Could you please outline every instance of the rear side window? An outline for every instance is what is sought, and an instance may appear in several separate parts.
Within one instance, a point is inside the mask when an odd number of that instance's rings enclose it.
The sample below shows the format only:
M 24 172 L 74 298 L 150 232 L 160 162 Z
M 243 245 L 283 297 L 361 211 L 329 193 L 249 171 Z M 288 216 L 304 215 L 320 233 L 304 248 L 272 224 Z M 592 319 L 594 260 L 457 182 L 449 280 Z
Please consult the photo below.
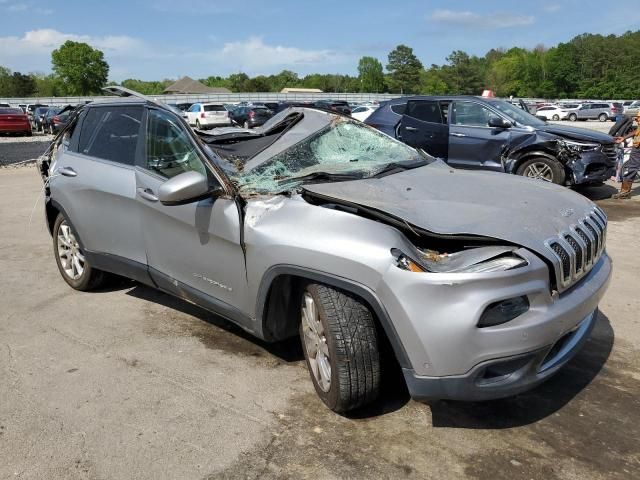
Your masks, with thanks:
M 438 102 L 432 101 L 415 101 L 413 102 L 408 102 L 405 114 L 406 115 L 419 120 L 431 123 L 445 123 Z
M 226 110 L 223 105 L 205 105 L 204 107 L 204 111 L 207 112 L 225 112 Z
M 406 108 L 406 104 L 395 104 L 397 105 L 393 105 L 390 107 L 393 112 L 399 115 L 403 115 L 405 112 Z
M 142 118 L 142 107 L 134 106 L 115 106 L 113 107 L 102 107 L 89 109 L 83 122 L 79 140 L 78 152 L 82 154 L 127 165 L 134 165 L 136 149 Z

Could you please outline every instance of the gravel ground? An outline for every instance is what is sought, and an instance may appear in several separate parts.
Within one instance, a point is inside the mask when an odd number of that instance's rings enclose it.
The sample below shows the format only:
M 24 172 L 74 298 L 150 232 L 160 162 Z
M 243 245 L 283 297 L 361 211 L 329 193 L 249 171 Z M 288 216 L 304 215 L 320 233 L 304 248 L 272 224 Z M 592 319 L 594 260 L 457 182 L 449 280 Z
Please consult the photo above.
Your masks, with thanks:
M 53 138 L 50 134 L 34 133 L 32 137 L 0 136 L 0 166 L 5 166 L 30 160 L 37 159 L 46 149 Z
M 5 199 L 0 205 L 0 403 L 0 478 L 45 479 L 237 479 L 382 479 L 493 480 L 640 479 L 640 298 L 637 293 L 640 264 L 637 247 L 640 236 L 640 195 L 628 201 L 599 201 L 610 217 L 606 248 L 616 264 L 610 287 L 600 305 L 601 312 L 594 334 L 581 353 L 548 382 L 526 394 L 494 402 L 474 403 L 447 402 L 417 403 L 409 400 L 403 386 L 391 385 L 377 404 L 357 415 L 339 416 L 324 408 L 313 389 L 297 342 L 269 346 L 249 337 L 220 318 L 140 284 L 124 280 L 92 293 L 75 292 L 60 278 L 53 255 L 52 241 L 44 225 L 41 203 L 30 216 L 43 184 L 33 167 L 0 170 L 0 188 Z M 611 195 L 612 185 L 582 191 L 595 200 Z

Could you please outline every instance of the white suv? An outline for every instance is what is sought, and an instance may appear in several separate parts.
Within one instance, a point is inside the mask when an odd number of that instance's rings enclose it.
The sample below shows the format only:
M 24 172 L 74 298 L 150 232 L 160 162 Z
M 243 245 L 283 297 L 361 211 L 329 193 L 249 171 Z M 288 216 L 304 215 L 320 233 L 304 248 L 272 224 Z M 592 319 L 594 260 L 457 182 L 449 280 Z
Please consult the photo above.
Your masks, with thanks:
M 230 125 L 231 121 L 229 113 L 223 104 L 207 103 L 195 103 L 186 112 L 187 118 L 189 125 L 194 126 L 199 129 L 204 129 L 211 128 L 215 126 L 226 125 Z

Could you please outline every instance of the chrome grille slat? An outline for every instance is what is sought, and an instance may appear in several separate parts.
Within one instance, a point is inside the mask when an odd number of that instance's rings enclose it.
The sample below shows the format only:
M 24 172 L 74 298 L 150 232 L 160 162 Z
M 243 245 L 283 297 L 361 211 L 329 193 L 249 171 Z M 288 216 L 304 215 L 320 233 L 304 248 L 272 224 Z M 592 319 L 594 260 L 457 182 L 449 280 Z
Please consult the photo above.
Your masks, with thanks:
M 555 237 L 549 239 L 544 243 L 552 253 L 555 259 L 554 266 L 557 290 L 562 291 L 569 288 L 590 271 L 599 259 L 605 248 L 607 216 L 598 208 L 595 209 L 579 220 L 576 224 L 572 225 Z

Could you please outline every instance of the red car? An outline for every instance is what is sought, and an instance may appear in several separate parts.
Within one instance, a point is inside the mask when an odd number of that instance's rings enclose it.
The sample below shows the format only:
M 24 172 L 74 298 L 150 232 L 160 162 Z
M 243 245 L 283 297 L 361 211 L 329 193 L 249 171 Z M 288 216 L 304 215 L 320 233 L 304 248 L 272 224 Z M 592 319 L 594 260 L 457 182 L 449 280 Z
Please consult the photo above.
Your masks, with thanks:
M 19 133 L 28 136 L 32 135 L 31 125 L 27 115 L 21 109 L 13 108 L 0 108 L 0 133 Z

